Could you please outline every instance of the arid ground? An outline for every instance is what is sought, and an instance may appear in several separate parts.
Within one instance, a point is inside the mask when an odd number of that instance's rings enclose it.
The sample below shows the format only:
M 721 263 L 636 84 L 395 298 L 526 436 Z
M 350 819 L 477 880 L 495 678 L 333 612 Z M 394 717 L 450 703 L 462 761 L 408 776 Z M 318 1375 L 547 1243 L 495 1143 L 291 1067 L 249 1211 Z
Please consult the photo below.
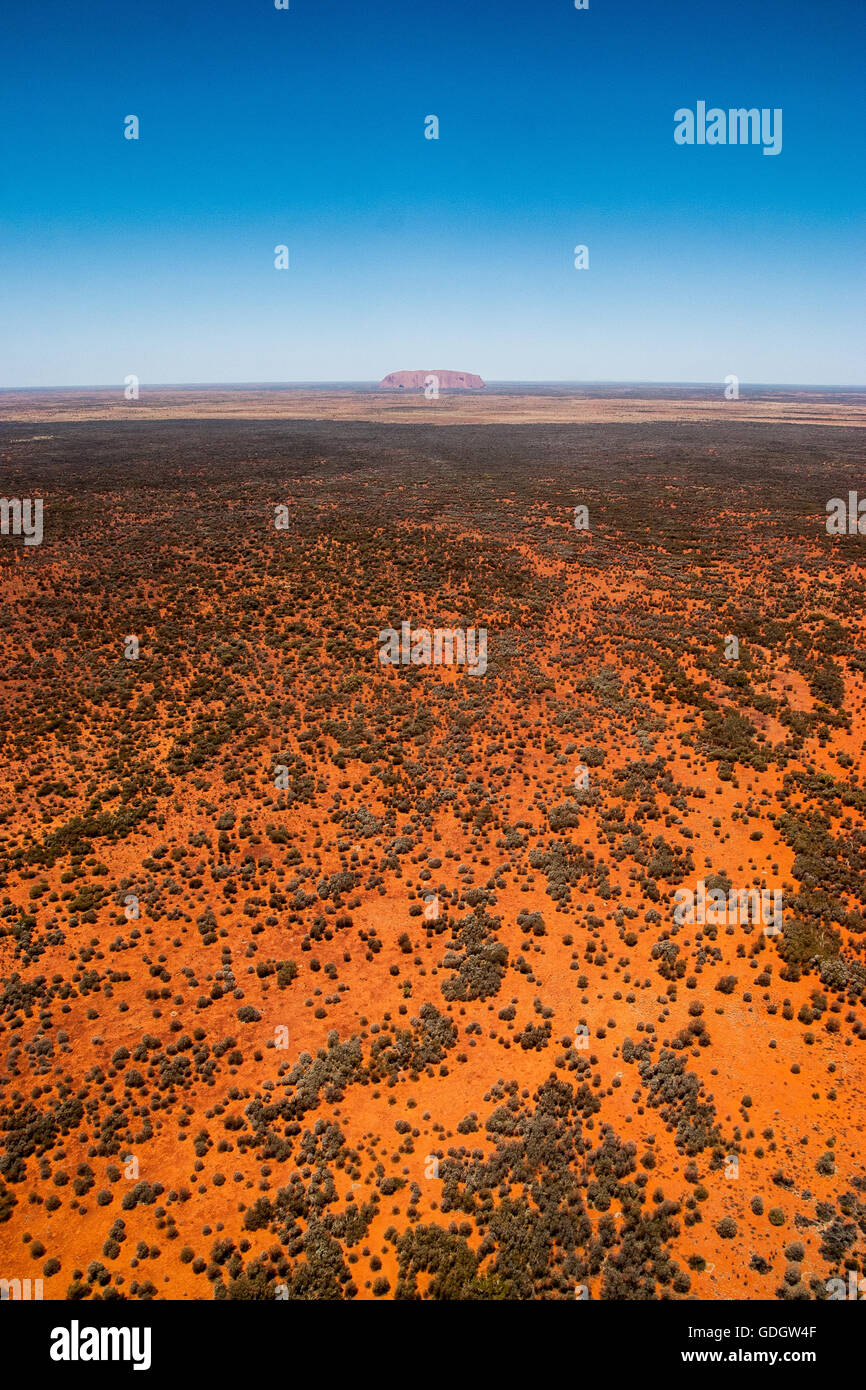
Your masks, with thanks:
M 635 423 L 760 422 L 769 425 L 795 423 L 866 427 L 866 399 L 862 393 L 843 389 L 830 393 L 797 388 L 751 388 L 729 401 L 721 390 L 690 386 L 653 388 L 621 386 L 573 388 L 557 384 L 532 386 L 496 384 L 475 393 L 442 393 L 437 400 L 428 400 L 422 391 L 404 395 L 371 387 L 293 386 L 140 387 L 138 398 L 128 399 L 123 389 L 111 388 L 0 391 L 0 420 L 45 424 L 50 422 L 180 419 L 287 419 L 447 425 L 502 424 Z
M 191 390 L 124 401 L 121 391 L 0 394 L 0 458 L 5 498 L 44 498 L 43 543 L 0 535 L 2 606 L 0 861 L 0 1278 L 42 1278 L 49 1299 L 823 1299 L 840 1279 L 865 1277 L 864 1056 L 866 1037 L 865 537 L 826 533 L 827 501 L 865 487 L 862 394 L 787 392 L 729 401 L 697 391 L 497 392 L 429 401 L 350 391 Z M 488 669 L 379 663 L 379 630 L 486 628 Z M 680 920 L 676 892 L 710 889 L 781 893 L 780 929 L 760 921 Z

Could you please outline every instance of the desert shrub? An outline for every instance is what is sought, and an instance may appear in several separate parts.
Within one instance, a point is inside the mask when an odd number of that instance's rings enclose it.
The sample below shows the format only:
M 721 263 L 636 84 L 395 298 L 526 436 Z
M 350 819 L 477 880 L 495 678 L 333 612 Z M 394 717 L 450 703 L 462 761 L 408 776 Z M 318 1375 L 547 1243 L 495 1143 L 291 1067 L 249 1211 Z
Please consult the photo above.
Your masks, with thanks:
M 829 924 L 814 920 L 806 921 L 796 918 L 789 918 L 783 921 L 781 935 L 775 938 L 779 953 L 789 966 L 801 968 L 815 959 L 820 961 L 838 956 L 841 946 L 841 935 Z
M 277 983 L 280 989 L 285 988 L 298 976 L 298 968 L 296 964 L 293 960 L 288 960 L 280 964 L 277 971 Z
M 604 763 L 606 755 L 602 749 L 594 746 L 588 746 L 580 749 L 580 760 L 588 767 L 599 767 Z
M 0 1224 L 9 1220 L 13 1207 L 17 1204 L 17 1199 L 8 1187 L 0 1179 Z M 49 1197 L 48 1201 L 55 1200 L 57 1206 L 61 1205 L 59 1199 Z

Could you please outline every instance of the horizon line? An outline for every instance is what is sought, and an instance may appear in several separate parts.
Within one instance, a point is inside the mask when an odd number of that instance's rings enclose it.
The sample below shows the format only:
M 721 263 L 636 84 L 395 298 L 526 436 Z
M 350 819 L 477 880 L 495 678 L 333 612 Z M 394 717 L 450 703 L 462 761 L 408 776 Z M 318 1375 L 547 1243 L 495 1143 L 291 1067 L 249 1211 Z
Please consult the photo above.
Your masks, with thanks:
M 486 378 L 481 388 L 445 388 L 446 392 L 475 393 L 496 386 L 550 386 L 588 388 L 592 387 L 631 386 L 658 388 L 685 387 L 718 389 L 724 380 L 695 380 L 674 379 L 666 380 L 631 378 L 585 379 L 559 378 L 528 378 Z M 139 384 L 149 390 L 252 388 L 282 389 L 330 387 L 377 389 L 382 379 L 320 378 L 272 381 L 252 380 L 143 382 L 139 377 Z M 824 382 L 769 382 L 747 381 L 740 377 L 740 388 L 768 390 L 797 390 L 866 392 L 866 383 Z M 126 382 L 72 383 L 41 385 L 0 386 L 0 393 L 60 391 L 122 391 Z M 395 392 L 397 388 L 382 388 L 389 393 Z

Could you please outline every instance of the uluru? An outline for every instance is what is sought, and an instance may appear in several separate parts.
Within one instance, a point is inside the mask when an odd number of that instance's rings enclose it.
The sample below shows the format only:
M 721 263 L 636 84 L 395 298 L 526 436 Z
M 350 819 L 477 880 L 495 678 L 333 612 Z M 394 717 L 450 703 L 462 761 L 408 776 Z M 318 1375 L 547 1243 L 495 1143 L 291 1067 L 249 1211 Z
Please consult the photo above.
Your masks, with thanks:
M 439 369 L 402 371 L 389 374 L 379 383 L 379 389 L 388 390 L 423 390 L 431 377 L 436 377 L 439 390 L 477 390 L 484 389 L 485 384 L 479 375 L 475 374 Z

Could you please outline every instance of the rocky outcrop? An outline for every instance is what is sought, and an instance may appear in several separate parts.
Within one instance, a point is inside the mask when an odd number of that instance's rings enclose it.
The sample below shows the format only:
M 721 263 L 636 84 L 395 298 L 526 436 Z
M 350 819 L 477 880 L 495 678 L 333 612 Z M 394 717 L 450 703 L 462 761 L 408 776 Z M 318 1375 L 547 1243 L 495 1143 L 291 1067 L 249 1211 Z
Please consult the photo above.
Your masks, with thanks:
M 435 378 L 439 390 L 475 390 L 484 389 L 484 382 L 478 375 L 441 369 L 431 369 L 416 371 L 402 371 L 389 374 L 380 382 L 379 389 L 388 390 L 423 390 L 431 377 Z

